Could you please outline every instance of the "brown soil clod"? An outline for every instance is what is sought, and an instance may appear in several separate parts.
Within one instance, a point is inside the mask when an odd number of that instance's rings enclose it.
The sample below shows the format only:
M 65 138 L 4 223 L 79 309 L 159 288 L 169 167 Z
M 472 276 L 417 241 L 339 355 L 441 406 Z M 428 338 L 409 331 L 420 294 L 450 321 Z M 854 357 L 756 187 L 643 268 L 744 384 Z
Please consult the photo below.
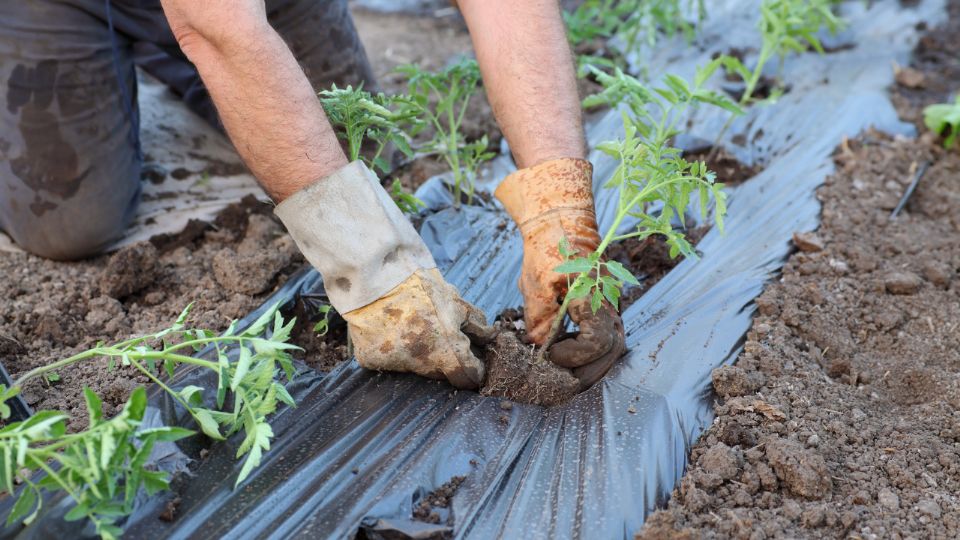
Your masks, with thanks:
M 452 526 L 454 522 L 454 515 L 450 508 L 453 498 L 467 477 L 463 476 L 454 476 L 453 478 L 428 494 L 414 505 L 413 518 L 418 521 L 436 524 L 442 523 Z
M 121 299 L 141 290 L 152 284 L 156 276 L 158 259 L 157 249 L 151 244 L 147 242 L 142 242 L 121 249 L 111 256 L 102 273 L 100 284 L 103 293 L 117 299 Z

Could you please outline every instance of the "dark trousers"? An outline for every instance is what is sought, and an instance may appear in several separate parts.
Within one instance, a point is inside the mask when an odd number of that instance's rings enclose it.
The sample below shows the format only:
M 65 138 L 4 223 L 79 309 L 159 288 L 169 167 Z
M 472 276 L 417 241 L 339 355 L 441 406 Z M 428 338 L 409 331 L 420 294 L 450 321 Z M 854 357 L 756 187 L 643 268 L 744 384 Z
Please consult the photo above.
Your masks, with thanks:
M 120 237 L 134 215 L 139 200 L 142 159 L 139 144 L 135 64 L 159 78 L 184 99 L 188 106 L 213 124 L 220 125 L 215 110 L 194 66 L 181 54 L 157 0 L 0 0 L 0 228 L 27 251 L 49 258 L 67 260 L 93 255 Z M 376 84 L 344 0 L 266 0 L 269 20 L 292 50 L 315 89 L 363 83 L 370 89 Z M 229 13 L 224 13 L 224 24 L 229 24 Z

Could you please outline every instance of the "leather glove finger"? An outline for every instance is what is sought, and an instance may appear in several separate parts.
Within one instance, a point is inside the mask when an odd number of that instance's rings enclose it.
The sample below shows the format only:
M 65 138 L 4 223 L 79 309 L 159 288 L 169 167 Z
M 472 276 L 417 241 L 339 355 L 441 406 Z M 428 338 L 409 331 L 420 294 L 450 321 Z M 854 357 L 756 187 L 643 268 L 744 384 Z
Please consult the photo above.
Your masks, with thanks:
M 461 324 L 461 332 L 463 332 L 474 346 L 483 347 L 491 343 L 499 332 L 496 328 L 486 323 L 486 318 L 483 312 L 473 305 L 463 300 L 460 300 L 461 306 L 462 304 L 466 311 L 465 321 Z
M 621 318 L 614 308 L 605 302 L 595 315 L 592 311 L 588 299 L 581 299 L 571 303 L 569 313 L 572 320 L 579 325 L 580 330 L 576 336 L 562 340 L 552 346 L 549 352 L 549 359 L 556 364 L 573 370 L 575 376 L 580 379 L 582 389 L 588 388 L 602 377 L 626 351 L 624 330 Z

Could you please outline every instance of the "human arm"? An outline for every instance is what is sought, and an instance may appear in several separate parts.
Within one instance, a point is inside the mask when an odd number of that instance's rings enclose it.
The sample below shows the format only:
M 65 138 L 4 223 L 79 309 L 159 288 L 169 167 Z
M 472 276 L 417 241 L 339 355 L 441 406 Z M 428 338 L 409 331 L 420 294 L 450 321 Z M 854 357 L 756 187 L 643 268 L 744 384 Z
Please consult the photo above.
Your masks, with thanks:
M 410 371 L 432 378 L 447 379 L 460 388 L 475 388 L 483 381 L 484 365 L 471 353 L 470 346 L 490 338 L 482 312 L 461 299 L 456 289 L 444 281 L 424 243 L 381 186 L 375 175 L 360 162 L 348 163 L 315 93 L 287 46 L 267 22 L 263 0 L 162 0 L 162 5 L 181 48 L 198 69 L 234 145 L 268 194 L 279 203 L 276 212 L 305 256 L 321 273 L 330 302 L 347 321 L 359 364 L 370 369 Z
M 573 251 L 583 256 L 593 252 L 599 243 L 592 188 L 592 166 L 584 159 L 586 150 L 573 61 L 558 3 L 554 0 L 459 0 L 459 6 L 471 32 L 487 95 L 520 170 L 503 180 L 495 194 L 517 224 L 523 237 L 524 251 L 520 288 L 523 294 L 527 335 L 532 342 L 548 346 L 550 328 L 560 309 L 560 300 L 567 293 L 567 278 L 553 270 L 564 261 L 557 246 L 565 238 Z M 549 358 L 557 364 L 573 369 L 585 389 L 601 378 L 625 350 L 623 325 L 615 308 L 607 302 L 595 313 L 589 308 L 587 300 L 577 300 L 568 313 L 581 330 L 575 337 L 560 340 L 550 348 Z
M 570 51 L 560 10 L 556 0 L 459 0 L 458 5 L 468 25 L 487 95 L 499 125 L 509 143 L 518 168 L 527 168 L 552 159 L 563 158 L 586 158 L 581 111 L 572 56 Z
M 288 47 L 268 22 L 263 0 L 161 0 L 162 5 L 172 30 L 182 50 L 195 65 L 216 107 L 226 131 L 241 157 L 269 195 L 279 203 L 316 180 L 328 176 L 347 164 L 347 159 L 308 80 Z

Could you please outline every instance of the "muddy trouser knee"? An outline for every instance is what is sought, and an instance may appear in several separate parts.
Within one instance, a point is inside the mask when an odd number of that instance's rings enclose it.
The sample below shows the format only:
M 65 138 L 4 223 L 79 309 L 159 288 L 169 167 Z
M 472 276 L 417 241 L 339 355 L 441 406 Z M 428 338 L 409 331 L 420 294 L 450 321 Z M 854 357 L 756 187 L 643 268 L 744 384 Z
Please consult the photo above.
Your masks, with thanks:
M 28 2 L 0 2 L 0 227 L 25 249 L 41 256 L 57 259 L 75 259 L 98 252 L 120 236 L 132 217 L 140 194 L 139 176 L 140 166 L 134 128 L 136 110 L 132 55 L 115 55 L 111 32 L 94 14 L 63 4 L 32 0 Z M 118 73 L 124 77 L 122 91 L 118 81 Z
M 165 82 L 196 111 L 217 127 L 220 122 L 194 66 L 181 54 L 157 0 L 32 0 L 0 3 L 0 226 L 21 246 L 34 253 L 55 259 L 73 259 L 96 253 L 117 239 L 132 219 L 139 197 L 141 168 L 134 60 Z M 269 20 L 288 44 L 315 89 L 363 83 L 367 89 L 376 89 L 374 77 L 344 0 L 266 0 Z

